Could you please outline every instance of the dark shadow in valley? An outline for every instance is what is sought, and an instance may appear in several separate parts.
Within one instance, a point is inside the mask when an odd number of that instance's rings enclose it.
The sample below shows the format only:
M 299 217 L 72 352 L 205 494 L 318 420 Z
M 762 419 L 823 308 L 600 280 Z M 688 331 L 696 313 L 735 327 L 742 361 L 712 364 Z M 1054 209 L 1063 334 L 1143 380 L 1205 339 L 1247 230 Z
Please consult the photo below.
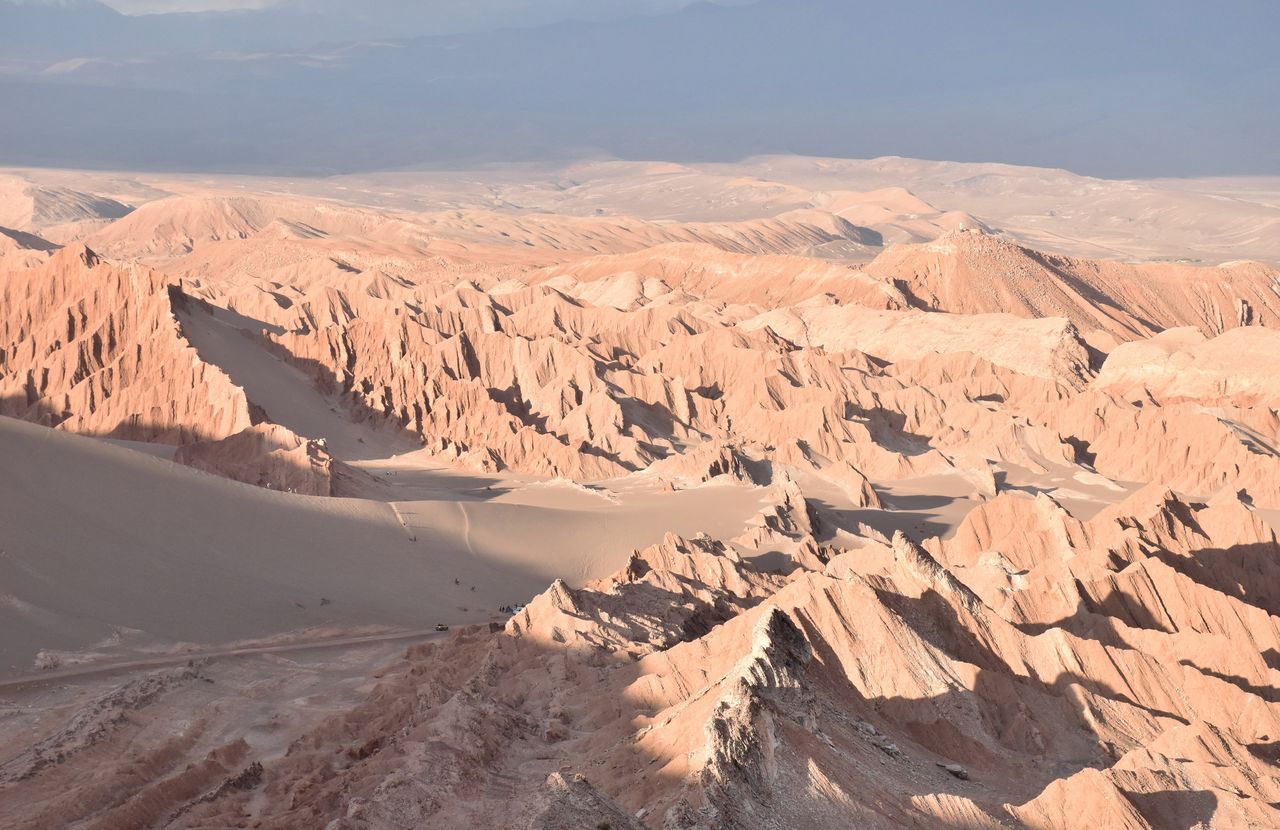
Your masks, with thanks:
M 1225 548 L 1203 548 L 1184 555 L 1161 549 L 1154 550 L 1151 555 L 1194 581 L 1248 604 L 1266 611 L 1273 616 L 1280 616 L 1280 545 L 1264 542 L 1238 545 Z
M 905 430 L 906 414 L 878 407 L 867 409 L 861 408 L 851 402 L 846 404 L 845 417 L 851 420 L 862 420 L 870 433 L 874 442 L 884 448 L 909 457 L 923 455 L 930 450 L 930 440 L 929 436 L 909 432 Z
M 1013 484 L 1008 481 L 1008 472 L 1004 470 L 996 470 L 993 474 L 997 492 L 1023 492 L 1034 497 L 1042 494 L 1051 495 L 1056 488 L 1054 486 L 1040 487 L 1028 484 Z
M 1269 703 L 1280 703 L 1280 688 L 1273 686 L 1261 686 L 1251 683 L 1246 678 L 1227 674 L 1203 667 L 1188 659 L 1179 660 L 1181 665 L 1194 669 L 1199 672 L 1231 684 L 1244 691 Z
M 1211 826 L 1219 803 L 1218 796 L 1208 790 L 1180 791 L 1173 790 L 1150 793 L 1135 792 L 1120 788 L 1123 794 L 1152 826 L 1164 830 L 1190 830 Z
M 934 536 L 943 536 L 951 530 L 950 525 L 937 519 L 936 514 L 922 508 L 907 509 L 844 508 L 835 506 L 821 499 L 809 498 L 809 502 L 816 510 L 820 521 L 815 536 L 819 542 L 826 542 L 835 538 L 838 528 L 856 534 L 861 524 L 891 538 L 899 529 L 915 543 Z M 937 502 L 931 497 L 921 496 L 918 503 L 940 506 L 951 501 L 944 498 Z M 898 497 L 898 503 L 910 503 L 915 497 Z

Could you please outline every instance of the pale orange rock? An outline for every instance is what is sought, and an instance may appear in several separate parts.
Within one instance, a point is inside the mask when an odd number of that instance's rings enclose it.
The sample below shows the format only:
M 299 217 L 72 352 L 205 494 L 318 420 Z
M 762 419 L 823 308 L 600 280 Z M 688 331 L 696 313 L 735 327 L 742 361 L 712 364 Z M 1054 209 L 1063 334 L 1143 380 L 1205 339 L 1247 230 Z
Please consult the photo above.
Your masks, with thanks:
M 0 178 L 0 413 L 33 422 L 0 421 L 0 685 L 23 696 L 0 723 L 0 801 L 16 826 L 333 828 L 500 827 L 676 830 L 929 827 L 1153 830 L 1276 826 L 1280 735 L 1280 430 L 1275 267 L 1239 261 L 1213 266 L 1085 258 L 1104 248 L 1180 257 L 1169 238 L 1074 240 L 1085 256 L 1041 252 L 1022 243 L 1067 221 L 1051 215 L 1009 230 L 1009 202 L 1036 207 L 1054 186 L 1085 215 L 1077 189 L 1150 207 L 1156 187 L 999 166 L 772 158 L 726 166 L 590 161 L 558 172 L 406 173 L 292 182 L 33 173 Z M 1266 208 L 1191 199 L 1212 228 Z
M 864 269 L 876 277 L 896 280 L 917 307 L 964 314 L 1004 311 L 1027 317 L 1066 317 L 1089 337 L 1094 333 L 1117 342 L 1145 338 L 1164 329 L 1193 326 L 1210 336 L 1238 326 L 1280 324 L 1280 297 L 1272 289 L 1279 274 L 1274 267 L 1255 262 L 1236 262 L 1213 268 L 1168 263 L 1132 264 L 1043 254 L 973 229 L 950 232 L 928 243 L 891 247 Z

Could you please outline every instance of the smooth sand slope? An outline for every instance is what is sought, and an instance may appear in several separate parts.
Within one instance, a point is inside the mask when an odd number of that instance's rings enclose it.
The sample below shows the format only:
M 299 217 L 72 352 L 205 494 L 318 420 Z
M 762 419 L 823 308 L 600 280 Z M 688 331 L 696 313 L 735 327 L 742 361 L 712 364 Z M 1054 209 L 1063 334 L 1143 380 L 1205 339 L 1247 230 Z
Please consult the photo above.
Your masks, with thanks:
M 579 580 L 612 571 L 634 547 L 650 543 L 673 525 L 688 533 L 742 523 L 759 497 L 737 492 L 678 495 L 602 512 L 563 497 L 550 499 L 557 507 L 434 499 L 397 502 L 317 498 L 278 493 L 225 480 L 104 443 L 0 417 L 0 451 L 6 473 L 0 480 L 0 576 L 4 589 L 1 672 L 10 677 L 32 673 L 37 652 L 90 652 L 51 656 L 40 664 L 116 657 L 138 651 L 172 651 L 187 643 L 201 648 L 247 640 L 335 637 L 382 629 L 421 630 L 437 623 L 488 619 L 499 605 L 526 601 L 557 575 Z
M 493 576 L 454 539 L 443 533 L 411 542 L 387 505 L 373 502 L 290 496 L 223 480 L 98 442 L 4 419 L 0 421 L 5 473 L 1 498 L 5 603 L 4 670 L 9 674 L 29 673 L 36 650 L 82 649 L 96 642 L 109 651 L 115 643 L 167 647 L 178 641 L 205 644 L 269 637 L 297 629 L 314 629 L 316 634 L 374 625 L 421 629 L 439 619 L 458 618 L 459 596 L 442 572 L 492 584 Z

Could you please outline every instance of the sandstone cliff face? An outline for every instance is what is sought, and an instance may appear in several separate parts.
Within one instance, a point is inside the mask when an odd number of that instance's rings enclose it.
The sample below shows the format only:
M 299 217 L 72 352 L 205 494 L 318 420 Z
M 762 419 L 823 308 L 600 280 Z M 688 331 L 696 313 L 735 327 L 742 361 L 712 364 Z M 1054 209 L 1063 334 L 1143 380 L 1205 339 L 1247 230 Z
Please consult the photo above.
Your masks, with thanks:
M 62 249 L 42 267 L 6 274 L 2 291 L 0 327 L 0 412 L 73 431 L 119 438 L 179 443 L 203 437 L 219 438 L 250 426 L 249 406 L 243 394 L 218 368 L 205 364 L 185 342 L 173 314 L 174 294 L 164 276 L 144 268 L 107 263 L 82 245 Z
M 891 377 L 882 362 L 909 363 L 936 355 L 985 355 L 1037 387 L 1036 396 L 1061 396 L 1083 387 L 1091 376 L 1087 353 L 1070 325 L 1062 321 L 1020 321 L 1009 318 L 946 318 L 822 303 L 763 313 L 756 305 L 734 310 L 681 302 L 646 303 L 628 312 L 575 299 L 578 284 L 528 286 L 507 282 L 486 291 L 471 285 L 401 288 L 391 318 L 353 311 L 351 319 L 269 335 L 281 355 L 313 374 L 317 384 L 346 398 L 356 410 L 416 431 L 434 453 L 485 469 L 602 479 L 643 469 L 706 441 L 751 441 L 763 447 L 791 447 L 785 459 L 848 480 L 926 474 L 952 468 L 959 444 L 925 438 L 944 431 L 942 409 L 975 423 L 962 442 L 968 447 L 990 444 L 987 457 L 1021 459 L 1026 456 L 1006 417 L 964 397 L 949 400 Z M 1064 454 L 1047 431 L 1033 440 L 1052 457 Z M 973 451 L 959 465 L 970 468 L 980 451 Z
M 254 404 L 214 366 L 194 358 L 172 322 L 173 303 L 189 296 L 229 314 L 360 420 L 414 433 L 441 462 L 490 471 L 601 480 L 669 466 L 674 478 L 699 478 L 700 454 L 744 441 L 760 448 L 759 455 L 835 482 L 863 506 L 874 505 L 874 491 L 864 483 L 958 471 L 988 497 L 998 490 L 992 466 L 1014 465 L 1034 471 L 1070 464 L 1122 481 L 1154 481 L 1205 497 L 1232 485 L 1263 506 L 1280 505 L 1275 391 L 1269 384 L 1270 329 L 1246 326 L 1199 345 L 1173 331 L 1118 348 L 1102 367 L 1069 318 L 909 312 L 891 281 L 803 258 L 752 257 L 703 248 L 662 247 L 525 272 L 480 267 L 487 252 L 470 250 L 445 263 L 402 218 L 380 220 L 369 211 L 323 211 L 301 202 L 262 200 L 180 204 L 190 212 L 138 211 L 126 221 L 192 230 L 205 265 L 179 258 L 182 285 L 136 265 L 112 265 L 80 247 L 9 280 L 4 411 L 77 431 L 179 443 L 227 437 L 251 425 Z M 966 232 L 939 241 L 938 257 L 1026 251 Z M 285 251 L 290 283 L 265 284 L 230 263 L 265 262 L 272 251 Z M 1185 278 L 1229 289 L 1243 265 Z M 1027 306 L 1017 313 L 1036 316 L 1053 308 Z M 1249 355 L 1254 371 L 1240 368 L 1238 354 Z
M 276 353 L 309 374 L 322 391 L 342 398 L 357 416 L 413 431 L 440 460 L 491 470 L 603 480 L 678 459 L 704 442 L 751 442 L 779 460 L 853 487 L 863 505 L 871 498 L 860 482 L 959 470 L 992 494 L 991 462 L 1043 470 L 1044 464 L 1085 463 L 1115 480 L 1154 481 L 1206 496 L 1235 481 L 1263 506 L 1278 503 L 1274 403 L 1269 387 L 1236 373 L 1237 394 L 1212 379 L 1238 347 L 1226 342 L 1210 357 L 1220 368 L 1178 373 L 1178 388 L 1145 370 L 1139 386 L 1122 349 L 1096 383 L 1086 347 L 1067 321 L 886 311 L 825 300 L 765 311 L 758 306 L 704 306 L 686 299 L 643 303 L 628 311 L 575 298 L 582 283 L 530 286 L 509 281 L 490 287 L 383 280 L 361 294 L 316 286 L 305 294 L 325 299 L 323 317 L 313 302 L 290 303 L 291 322 L 281 333 L 260 329 Z M 186 296 L 153 272 L 63 251 L 49 265 L 11 281 L 10 296 L 31 310 L 9 324 L 5 410 L 80 431 L 177 442 L 228 436 L 251 425 L 250 402 L 214 367 L 194 358 L 172 323 L 172 302 Z M 1190 404 L 1214 391 L 1237 405 L 1213 414 Z M 1247 339 L 1263 367 L 1270 341 L 1248 328 L 1228 337 Z M 1142 406 L 1158 393 L 1164 406 Z M 201 293 L 226 301 L 207 285 Z

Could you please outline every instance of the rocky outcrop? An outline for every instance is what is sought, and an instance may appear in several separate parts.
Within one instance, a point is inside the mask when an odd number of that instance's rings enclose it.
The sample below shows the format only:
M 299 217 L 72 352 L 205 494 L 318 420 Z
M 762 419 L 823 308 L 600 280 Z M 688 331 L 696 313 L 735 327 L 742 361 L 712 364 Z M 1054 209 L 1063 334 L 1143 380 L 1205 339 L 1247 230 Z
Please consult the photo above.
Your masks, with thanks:
M 1110 353 L 1092 387 L 1133 400 L 1147 399 L 1165 403 L 1192 401 L 1216 408 L 1226 406 L 1267 407 L 1273 410 L 1280 406 L 1280 379 L 1274 369 L 1280 359 L 1280 329 L 1244 326 L 1231 329 L 1209 340 L 1195 328 L 1169 329 L 1149 339 L 1123 344 Z
M 668 827 L 733 826 L 750 822 L 753 816 L 768 812 L 779 778 L 779 764 L 775 754 L 782 742 L 777 719 L 787 719 L 808 730 L 817 727 L 817 701 L 806 681 L 805 672 L 813 653 L 804 635 L 786 614 L 775 608 L 766 609 L 757 623 L 750 652 L 722 683 L 724 689 L 706 726 L 706 759 L 697 779 L 707 806 L 693 813 L 687 798 L 669 812 Z M 691 812 L 698 817 L 692 825 L 688 822 Z M 771 822 L 759 826 L 781 826 Z
M 960 314 L 973 314 L 1006 311 L 1024 318 L 1064 317 L 1100 346 L 1145 338 L 1166 329 L 1190 326 L 1211 337 L 1236 326 L 1280 324 L 1280 297 L 1272 289 L 1278 272 L 1263 263 L 1237 262 L 1213 268 L 1167 263 L 1133 264 L 1040 253 L 976 229 L 952 231 L 931 242 L 891 247 L 864 268 L 870 275 L 895 282 L 915 307 Z
M 321 210 L 305 200 L 268 197 L 209 198 L 149 204 L 112 231 L 120 241 L 160 233 L 159 253 L 173 257 L 171 231 L 190 252 L 170 262 L 183 281 L 175 298 L 195 297 L 307 375 L 345 417 L 414 435 L 439 462 L 487 471 L 600 481 L 646 471 L 677 489 L 716 479 L 764 485 L 786 467 L 833 482 L 853 509 L 881 506 L 874 483 L 952 473 L 968 478 L 973 499 L 989 499 L 999 491 L 998 472 L 1009 465 L 1039 473 L 1058 466 L 1122 481 L 1155 481 L 1204 498 L 1229 485 L 1246 490 L 1259 506 L 1280 504 L 1276 417 L 1265 377 L 1235 371 L 1227 358 L 1240 351 L 1266 367 L 1265 302 L 1249 300 L 1254 324 L 1186 352 L 1166 335 L 1118 348 L 1096 380 L 1100 354 L 1084 342 L 1079 315 L 1044 317 L 1062 304 L 1031 304 L 1017 314 L 944 314 L 904 309 L 889 279 L 813 260 L 749 255 L 678 245 L 610 253 L 532 270 L 483 246 L 442 253 L 417 219 L 352 208 Z M 4 411 L 77 430 L 182 443 L 227 437 L 260 420 L 204 361 L 185 366 L 182 338 L 144 347 L 142 364 L 115 321 L 103 334 L 107 358 L 95 358 L 93 320 L 63 349 L 60 312 L 33 294 L 33 312 L 51 332 L 19 327 L 10 336 Z M 946 235 L 928 256 L 973 257 L 972 271 L 1000 252 L 1063 270 L 1066 266 L 978 233 Z M 120 304 L 168 339 L 164 296 L 136 311 L 137 299 Z M 475 246 L 485 234 L 456 217 L 437 216 L 427 224 Z M 1240 267 L 1194 270 L 1194 285 L 1233 286 Z M 152 273 L 105 263 L 77 268 L 93 274 Z M 141 296 L 154 297 L 169 289 L 152 274 Z M 516 223 L 526 231 L 550 219 L 528 217 Z M 554 247 L 552 238 L 534 233 L 535 248 Z M 161 381 L 137 385 L 137 374 Z
M 175 461 L 206 472 L 239 481 L 283 492 L 317 496 L 341 495 L 352 486 L 355 479 L 367 477 L 333 458 L 322 441 L 304 439 L 276 424 L 258 424 L 233 435 L 214 441 L 202 441 L 179 446 L 174 457 Z
M 644 826 L 617 807 L 614 802 L 598 790 L 581 774 L 564 775 L 558 772 L 549 775 L 546 782 L 546 803 L 528 825 L 529 830 L 578 830 L 582 828 L 607 828 L 611 830 L 641 830 Z
M 173 312 L 173 302 L 182 300 L 161 274 L 136 266 L 120 266 L 105 261 L 83 246 L 63 248 L 41 267 L 8 274 L 0 291 L 0 412 L 72 431 L 127 439 L 176 443 L 227 436 L 251 425 L 248 400 L 222 371 L 201 361 L 183 338 Z

